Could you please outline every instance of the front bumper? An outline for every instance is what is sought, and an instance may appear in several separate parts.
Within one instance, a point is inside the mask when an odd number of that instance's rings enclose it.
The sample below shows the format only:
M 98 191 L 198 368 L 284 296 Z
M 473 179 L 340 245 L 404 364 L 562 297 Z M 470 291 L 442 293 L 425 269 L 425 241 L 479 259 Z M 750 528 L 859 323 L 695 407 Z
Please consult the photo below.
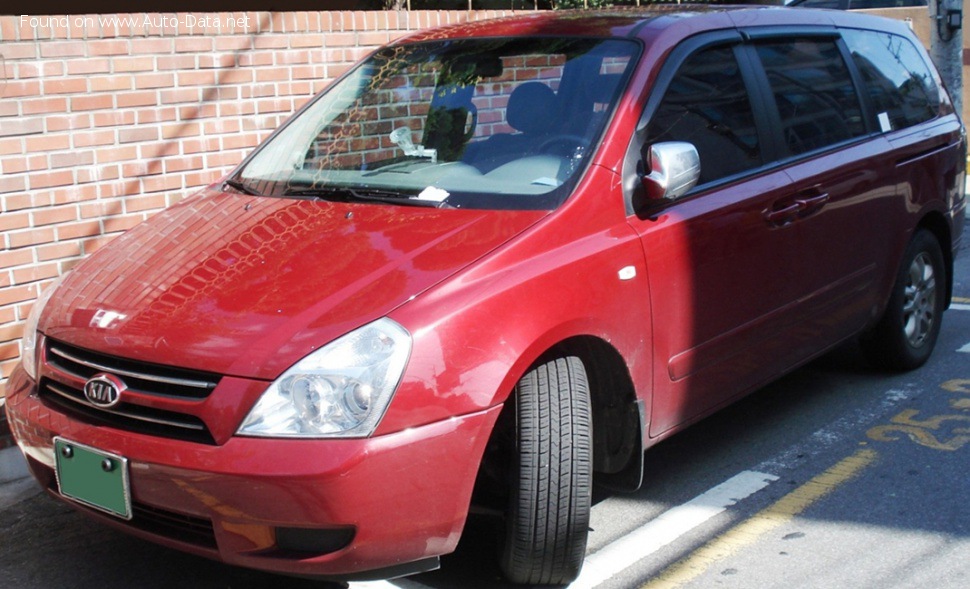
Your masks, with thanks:
M 374 438 L 346 440 L 292 440 L 233 437 L 220 446 L 161 438 L 83 423 L 45 405 L 37 395 L 35 383 L 18 367 L 8 382 L 7 412 L 12 431 L 36 478 L 52 494 L 60 498 L 55 477 L 52 438 L 56 436 L 129 458 L 134 518 L 127 522 L 70 502 L 96 518 L 149 540 L 235 565 L 290 574 L 355 578 L 368 571 L 408 571 L 408 562 L 418 571 L 429 560 L 454 550 L 465 522 L 477 470 L 484 448 L 501 406 Z

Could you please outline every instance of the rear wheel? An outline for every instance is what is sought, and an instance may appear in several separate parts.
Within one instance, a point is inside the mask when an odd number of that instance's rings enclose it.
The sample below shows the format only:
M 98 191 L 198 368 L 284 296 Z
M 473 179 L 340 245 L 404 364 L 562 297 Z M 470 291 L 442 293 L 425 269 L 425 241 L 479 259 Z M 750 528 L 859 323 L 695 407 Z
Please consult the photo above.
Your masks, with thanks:
M 535 367 L 524 376 L 515 389 L 516 444 L 511 471 L 511 491 L 506 517 L 506 533 L 500 564 L 504 573 L 513 583 L 555 585 L 567 584 L 578 576 L 585 554 L 591 502 L 592 467 L 590 405 L 586 372 L 582 362 L 576 357 L 555 358 Z
M 885 314 L 876 327 L 862 338 L 863 349 L 871 363 L 882 368 L 901 371 L 914 369 L 925 363 L 931 355 L 940 331 L 942 315 L 946 302 L 946 267 L 939 243 L 933 234 L 925 230 L 919 230 L 906 250 Z

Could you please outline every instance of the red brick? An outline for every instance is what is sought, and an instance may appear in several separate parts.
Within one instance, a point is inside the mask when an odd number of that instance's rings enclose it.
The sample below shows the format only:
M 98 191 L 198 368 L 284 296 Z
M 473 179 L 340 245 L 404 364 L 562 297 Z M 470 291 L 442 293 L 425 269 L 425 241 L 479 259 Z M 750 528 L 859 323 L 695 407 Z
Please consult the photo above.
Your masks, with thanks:
M 10 176 L 6 175 L 0 177 L 0 193 L 17 192 L 24 191 L 26 188 L 26 181 L 25 176 L 21 175 Z M 10 210 L 9 205 L 6 210 Z
M 213 71 L 183 71 L 178 73 L 178 86 L 184 86 L 207 85 L 214 85 L 216 81 L 216 73 Z
M 182 172 L 190 170 L 199 170 L 203 169 L 203 158 L 200 156 L 182 156 L 164 159 L 164 173 L 171 173 Z
M 132 125 L 135 121 L 135 114 L 130 111 L 111 111 L 113 112 L 95 113 L 93 117 L 95 127 L 102 127 L 126 125 Z
M 56 263 L 48 263 L 46 264 L 13 270 L 13 279 L 15 284 L 24 284 L 37 281 L 54 278 L 58 276 L 58 267 Z
M 82 151 L 76 150 L 64 153 L 55 153 L 50 155 L 50 168 L 56 168 L 71 167 L 71 168 L 90 165 L 94 163 L 94 155 L 92 151 L 86 150 Z
M 23 231 L 9 232 L 7 234 L 8 244 L 10 249 L 18 248 L 47 243 L 54 241 L 54 230 L 51 228 L 43 229 L 31 229 Z M 0 305 L 7 304 L 0 297 Z
M 77 130 L 90 128 L 91 124 L 91 118 L 89 114 L 78 114 L 74 115 L 48 116 L 45 119 L 46 128 L 48 132 L 53 132 L 67 130 Z
M 184 102 L 198 102 L 200 99 L 200 88 L 184 88 L 186 89 L 162 90 L 160 92 L 161 104 L 170 104 Z
M 146 106 L 158 104 L 158 97 L 155 91 L 148 90 L 117 94 L 117 100 L 118 108 L 125 108 L 137 106 Z
M 3 158 L 0 162 L 0 170 L 4 174 L 11 174 L 43 169 L 48 165 L 46 154 Z
M 40 43 L 40 57 L 45 58 L 70 57 L 77 57 L 84 56 L 85 52 L 85 42 L 75 40 L 71 41 Z
M 140 74 L 135 76 L 135 85 L 136 89 L 160 88 L 167 87 L 171 87 L 175 85 L 175 78 L 173 73 L 164 74 L 152 73 L 154 74 Z
M 30 227 L 30 213 L 26 212 L 5 212 L 0 215 L 0 231 L 7 231 L 17 229 L 22 229 Z
M 211 52 L 213 49 L 213 42 L 212 38 L 202 37 L 204 38 L 188 37 L 180 37 L 175 40 L 175 53 L 196 52 Z
M 8 251 L 4 250 L 0 251 L 0 268 L 9 268 L 33 263 L 33 250 L 26 248 L 25 249 L 13 250 Z
M 15 342 L 0 344 L 0 360 L 10 360 L 19 358 L 20 354 L 20 343 L 15 341 Z
M 125 213 L 136 213 L 142 211 L 146 211 L 165 208 L 165 194 L 150 194 L 141 196 L 134 196 L 125 199 Z M 152 192 L 162 190 L 180 190 L 182 187 L 182 180 L 177 176 L 154 176 L 149 178 L 145 178 L 142 182 L 145 192 Z
M 129 143 L 158 140 L 158 127 L 153 126 L 147 127 L 139 126 L 137 127 L 125 128 L 118 130 L 118 143 Z
M 112 233 L 120 231 L 126 231 L 141 223 L 144 220 L 141 214 L 136 215 L 120 216 L 115 216 L 106 218 L 103 220 L 105 233 Z
M 62 186 L 72 184 L 74 181 L 72 170 L 64 170 L 56 172 L 34 172 L 29 175 L 30 190 L 34 190 L 56 186 Z
M 174 47 L 173 39 L 169 38 L 148 38 L 144 39 L 131 39 L 131 54 L 168 54 L 172 52 Z
M 94 58 L 92 59 L 87 59 L 69 60 L 66 62 L 67 66 L 67 73 L 70 75 L 85 75 L 97 73 L 107 73 L 111 71 L 111 61 L 105 58 Z
M 188 121 L 177 124 L 166 125 L 162 127 L 162 138 L 165 139 L 192 137 L 200 135 L 201 131 L 201 125 L 197 122 L 186 122 Z
M 81 248 L 79 242 L 59 242 L 40 246 L 35 249 L 39 261 L 48 261 L 81 256 Z
M 111 130 L 97 130 L 99 131 L 81 132 L 72 134 L 75 149 L 76 148 L 104 145 L 110 145 L 115 143 L 115 131 Z
M 39 44 L 33 42 L 11 43 L 3 42 L 3 54 L 6 60 L 29 59 L 37 59 Z
M 93 40 L 87 42 L 89 55 L 97 56 L 106 55 L 125 55 L 129 53 L 129 41 L 113 39 L 114 40 Z
M 0 138 L 0 156 L 24 153 L 23 143 L 20 137 L 15 137 L 11 138 Z M 43 123 L 40 123 L 41 133 L 43 129 Z M 5 121 L 3 125 L 7 125 Z
M 67 98 L 62 97 L 60 98 L 43 98 L 22 100 L 21 103 L 24 116 L 30 115 L 54 112 L 66 112 L 68 102 Z
M 166 122 L 174 121 L 178 119 L 178 113 L 176 107 L 167 107 L 163 108 L 148 108 L 138 110 L 136 114 L 136 124 L 143 125 L 151 123 Z
M 87 79 L 82 77 L 80 78 L 48 79 L 43 82 L 43 90 L 44 94 L 59 94 L 82 93 L 87 91 Z
M 112 109 L 113 105 L 113 100 L 111 95 L 93 95 L 89 96 L 77 96 L 71 97 L 70 102 L 72 111 L 94 110 Z
M 112 66 L 115 73 L 123 72 L 152 71 L 155 69 L 154 61 L 153 57 L 141 56 L 135 57 L 120 57 L 112 60 Z
M 196 66 L 196 55 L 166 55 L 157 57 L 156 63 L 158 70 L 193 70 Z
M 57 237 L 57 241 L 61 241 L 69 239 L 74 239 L 97 236 L 101 233 L 101 228 L 100 221 L 83 221 L 65 224 L 56 226 Z
M 14 98 L 28 96 L 42 96 L 40 80 L 29 80 L 27 81 L 7 81 L 3 88 L 3 95 L 4 99 Z
M 110 76 L 98 76 L 90 78 L 91 88 L 91 92 L 113 92 L 125 90 L 131 90 L 133 87 L 133 77 L 130 75 L 112 75 Z
M 99 164 L 123 161 L 135 159 L 138 155 L 136 147 L 132 146 L 122 146 L 124 147 L 103 148 L 96 151 L 96 160 Z
M 28 152 L 39 152 L 70 148 L 70 135 L 66 134 L 58 134 L 54 135 L 34 136 L 26 138 L 25 142 L 26 148 Z

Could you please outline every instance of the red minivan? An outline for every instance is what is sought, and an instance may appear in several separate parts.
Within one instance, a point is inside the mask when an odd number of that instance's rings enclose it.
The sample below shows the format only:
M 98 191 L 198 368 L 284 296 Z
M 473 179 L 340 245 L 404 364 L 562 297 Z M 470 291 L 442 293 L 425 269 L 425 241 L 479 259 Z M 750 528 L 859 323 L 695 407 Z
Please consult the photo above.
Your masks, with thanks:
M 965 132 L 925 51 L 902 23 L 854 14 L 773 8 L 714 9 L 643 12 L 541 13 L 422 32 L 378 50 L 308 103 L 227 177 L 128 232 L 77 266 L 35 305 L 24 342 L 23 363 L 10 378 L 7 408 L 14 434 L 41 486 L 84 512 L 145 539 L 237 565 L 298 575 L 344 578 L 385 577 L 431 569 L 456 546 L 471 508 L 501 515 L 505 533 L 500 566 L 512 582 L 561 585 L 575 578 L 583 564 L 593 483 L 634 490 L 641 482 L 645 448 L 847 340 L 858 337 L 871 361 L 892 370 L 915 369 L 930 357 L 951 295 L 953 258 L 963 233 Z

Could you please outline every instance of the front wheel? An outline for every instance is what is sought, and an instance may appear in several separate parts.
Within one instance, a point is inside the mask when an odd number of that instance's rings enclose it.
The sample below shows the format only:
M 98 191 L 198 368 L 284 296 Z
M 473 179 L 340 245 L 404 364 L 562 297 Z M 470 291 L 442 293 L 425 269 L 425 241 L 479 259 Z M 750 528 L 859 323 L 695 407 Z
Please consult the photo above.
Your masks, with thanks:
M 506 535 L 500 565 L 507 578 L 516 583 L 542 585 L 561 585 L 569 583 L 578 576 L 585 554 L 591 503 L 592 469 L 590 404 L 586 371 L 578 357 L 555 358 L 530 370 L 516 386 L 514 397 L 516 420 L 516 445 L 511 472 L 511 491 L 506 516 Z
M 940 331 L 943 310 L 946 304 L 946 267 L 939 243 L 934 235 L 927 230 L 919 230 L 907 248 L 884 316 L 872 331 L 866 334 L 861 340 L 864 352 L 872 364 L 885 369 L 902 371 L 915 369 L 925 363 L 931 355 Z

